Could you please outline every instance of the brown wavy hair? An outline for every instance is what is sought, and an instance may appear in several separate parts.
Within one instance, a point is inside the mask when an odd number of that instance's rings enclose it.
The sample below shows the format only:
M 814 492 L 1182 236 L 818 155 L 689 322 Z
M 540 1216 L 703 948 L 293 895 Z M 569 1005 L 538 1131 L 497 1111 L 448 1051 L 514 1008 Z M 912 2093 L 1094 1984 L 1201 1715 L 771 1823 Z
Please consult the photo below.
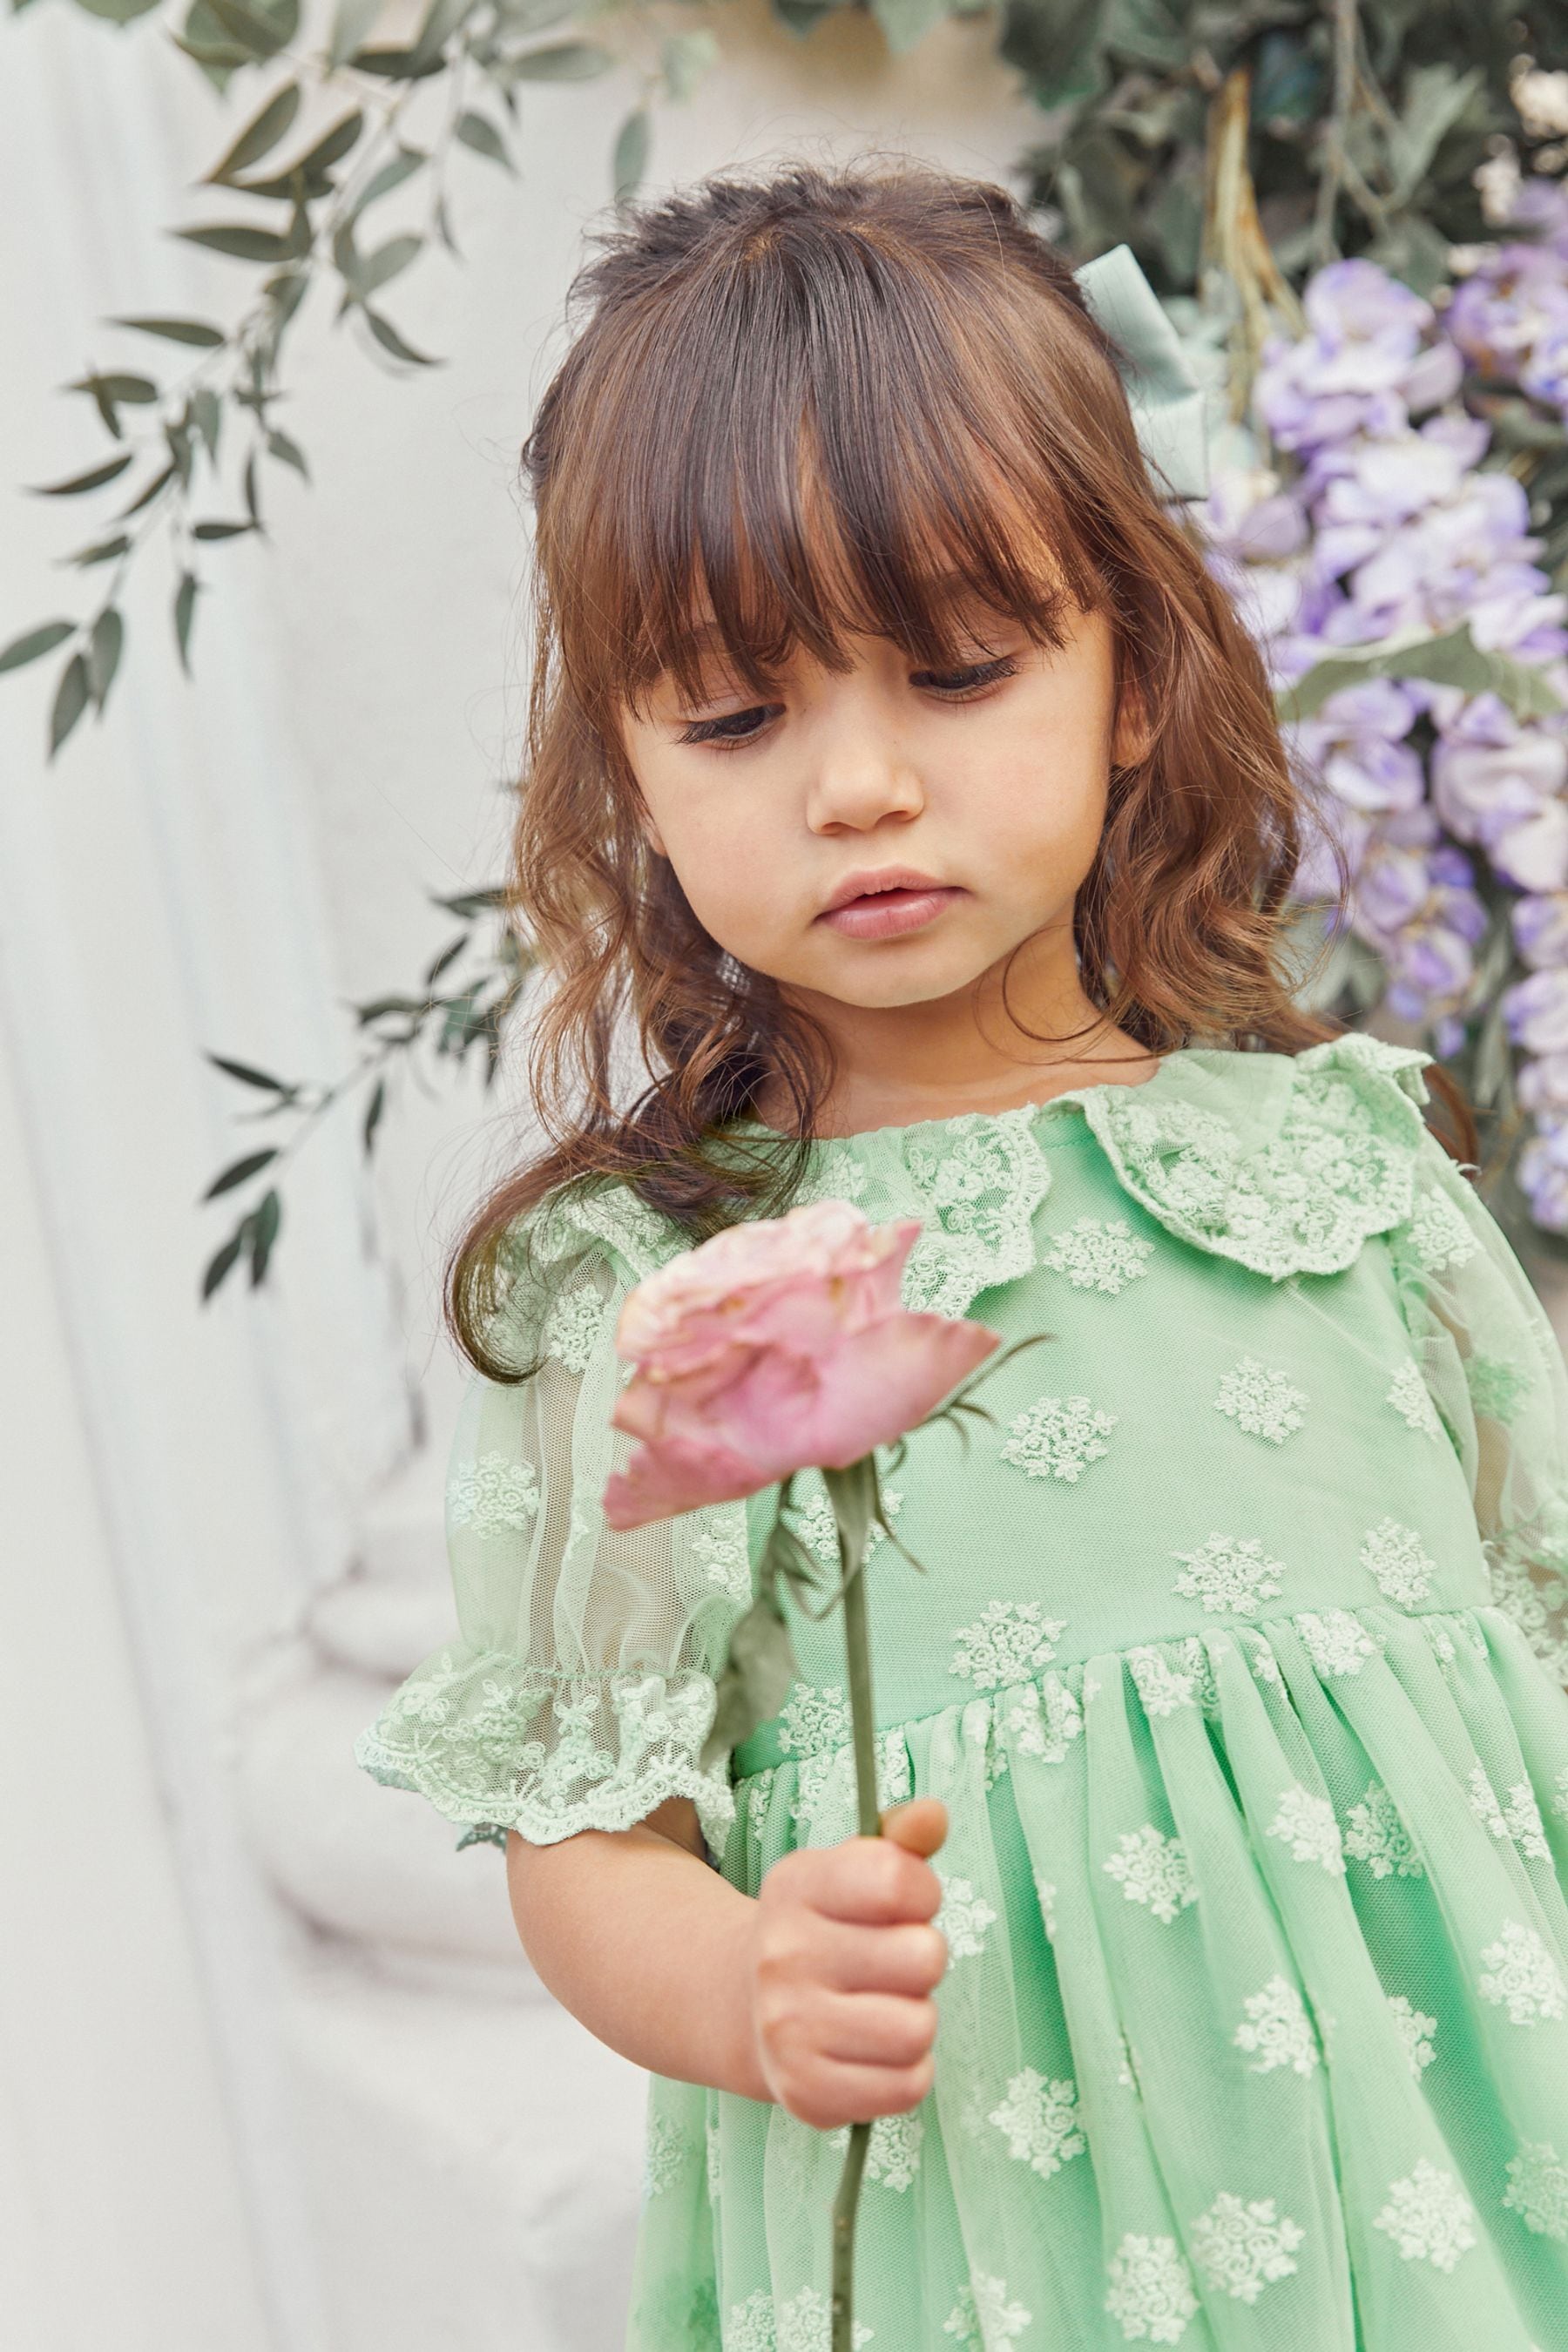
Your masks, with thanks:
M 957 666 L 963 617 L 977 606 L 1013 616 L 1038 644 L 1058 639 L 1065 600 L 1109 617 L 1120 692 L 1135 694 L 1150 728 L 1144 756 L 1110 774 L 1105 831 L 1073 912 L 1082 988 L 1108 1023 L 1158 1054 L 1197 1042 L 1291 1052 L 1341 1032 L 1293 1001 L 1302 975 L 1287 968 L 1287 896 L 1303 848 L 1304 810 L 1257 647 L 1144 466 L 1110 340 L 1089 312 L 1070 269 L 1001 188 L 908 164 L 719 177 L 636 214 L 605 236 L 572 290 L 578 330 L 543 398 L 522 456 L 536 509 L 534 674 L 507 900 L 553 981 L 531 1036 L 528 1082 L 550 1146 L 483 1200 L 449 1254 L 446 1318 L 462 1353 L 494 1380 L 526 1377 L 486 1343 L 521 1217 L 559 1188 L 614 1178 L 698 1241 L 736 1221 L 788 1206 L 833 1075 L 827 1035 L 764 974 L 741 966 L 697 922 L 672 866 L 647 844 L 617 721 L 661 673 L 700 693 L 697 614 L 709 615 L 734 668 L 761 697 L 793 649 L 843 671 L 852 633 L 881 633 L 931 667 Z M 788 1142 L 748 1147 L 715 1131 L 751 1111 L 766 1081 L 794 1106 Z M 652 1078 L 627 1108 L 612 1098 L 612 1043 L 627 1015 Z M 1468 1157 L 1476 1135 L 1457 1087 L 1433 1066 Z

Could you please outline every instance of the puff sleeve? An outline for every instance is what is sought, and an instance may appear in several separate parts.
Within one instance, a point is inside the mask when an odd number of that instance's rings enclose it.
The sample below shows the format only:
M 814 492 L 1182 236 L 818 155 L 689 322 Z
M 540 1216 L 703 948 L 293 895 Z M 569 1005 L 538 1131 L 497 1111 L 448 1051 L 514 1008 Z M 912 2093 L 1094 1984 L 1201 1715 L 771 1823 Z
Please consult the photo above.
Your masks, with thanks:
M 735 1812 L 728 1764 L 700 1768 L 731 1628 L 752 1599 L 745 1504 L 717 1505 L 626 1533 L 606 1528 L 600 1505 L 606 1479 L 633 1446 L 608 1421 L 618 1386 L 630 1370 L 613 1348 L 619 1305 L 637 1274 L 611 1246 L 586 1249 L 550 1289 L 515 1280 L 492 1328 L 511 1362 L 542 1354 L 539 1370 L 515 1386 L 472 1374 L 461 1405 L 445 1486 L 447 1546 L 458 1629 L 453 1638 L 418 1665 L 354 1741 L 354 1759 L 380 1783 L 421 1793 L 445 1816 L 497 1838 L 511 1829 L 534 1844 L 555 1843 L 586 1828 L 627 1828 L 674 1794 L 692 1799 L 711 1852 L 720 1853 Z
M 1415 1156 L 1411 1214 L 1390 1236 L 1406 1323 L 1425 1382 L 1468 1476 L 1496 1603 L 1514 1620 L 1553 1677 L 1568 1685 L 1568 1373 L 1554 1329 L 1515 1252 L 1471 1183 L 1427 1130 Z

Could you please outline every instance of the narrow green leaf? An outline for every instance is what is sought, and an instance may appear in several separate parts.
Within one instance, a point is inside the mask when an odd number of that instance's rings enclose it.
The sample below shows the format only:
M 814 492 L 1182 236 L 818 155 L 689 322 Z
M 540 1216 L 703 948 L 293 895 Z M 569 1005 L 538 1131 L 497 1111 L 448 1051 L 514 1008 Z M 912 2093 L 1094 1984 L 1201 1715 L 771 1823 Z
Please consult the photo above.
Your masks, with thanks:
M 206 6 L 233 41 L 251 57 L 262 60 L 275 55 L 289 37 L 258 10 L 245 5 L 245 0 L 204 0 Z
M 383 0 L 337 0 L 328 53 L 330 68 L 335 71 L 361 47 L 374 28 L 382 10 Z
M 128 519 L 151 504 L 176 472 L 175 464 L 172 461 L 151 479 L 130 506 L 121 510 L 121 520 Z
M 77 5 L 89 14 L 117 25 L 130 23 L 159 5 L 159 0 L 77 0 Z M 14 0 L 13 13 L 19 13 L 20 5 L 26 5 L 26 0 Z
M 445 60 L 438 56 L 416 64 L 410 47 L 395 45 L 359 48 L 348 61 L 357 69 L 392 80 L 409 80 L 426 78 L 446 71 Z
M 149 404 L 158 400 L 158 389 L 153 381 L 140 375 L 119 373 L 95 373 L 86 377 L 71 382 L 63 389 L 85 392 L 116 404 Z
M 639 108 L 632 112 L 623 123 L 616 140 L 612 159 L 613 199 L 618 206 L 628 201 L 642 181 L 648 158 L 650 137 L 649 119 L 646 110 Z
M 500 164 L 510 173 L 515 169 L 500 133 L 488 119 L 472 109 L 460 111 L 455 126 L 455 135 L 466 145 L 478 153 Z
M 205 1056 L 216 1066 L 238 1081 L 254 1087 L 281 1096 L 290 1096 L 296 1089 L 256 1066 L 209 1052 Z
M 1343 651 L 1314 665 L 1293 686 L 1282 689 L 1278 698 L 1281 718 L 1298 721 L 1312 717 L 1334 693 L 1373 677 L 1415 677 L 1457 687 L 1468 695 L 1492 691 L 1521 719 L 1543 719 L 1562 707 L 1543 671 L 1476 645 L 1468 623 L 1438 635 L 1412 634 Z
M 0 651 L 0 673 L 20 667 L 46 655 L 72 635 L 78 625 L 60 619 L 37 627 L 13 640 Z
M 428 0 L 426 15 L 412 47 L 411 57 L 421 66 L 430 59 L 442 60 L 447 42 L 473 12 L 478 0 Z
M 595 43 L 567 42 L 552 45 L 507 60 L 502 69 L 508 81 L 555 82 L 584 80 L 600 76 L 616 63 L 610 52 Z
M 227 339 L 220 330 L 204 322 L 170 318 L 141 316 L 122 316 L 110 319 L 108 322 L 151 334 L 185 345 L 205 348 L 220 348 Z
M 201 584 L 195 575 L 185 572 L 182 576 L 174 603 L 174 616 L 178 653 L 182 667 L 187 677 L 191 675 L 189 660 L 189 645 L 195 599 Z M 240 1066 L 220 1063 L 218 1066 L 230 1067 L 238 1076 Z
M 281 1198 L 275 1189 L 269 1189 L 253 1213 L 250 1280 L 253 1289 L 263 1280 L 281 1221 Z
M 193 537 L 199 541 L 215 541 L 250 532 L 256 526 L 250 521 L 238 522 L 216 520 L 197 522 L 193 528 Z
M 366 1157 L 371 1153 L 374 1136 L 384 1108 L 386 1091 L 384 1079 L 378 1078 L 370 1098 L 363 1126 L 363 1143 Z
M 289 79 L 271 98 L 205 177 L 207 184 L 221 184 L 247 169 L 277 146 L 287 133 L 299 112 L 301 96 L 298 83 Z
M 193 469 L 193 450 L 189 430 L 184 423 L 165 425 L 165 438 L 183 488 L 189 488 Z
M 364 308 L 364 315 L 377 341 L 395 358 L 416 365 L 442 365 L 445 362 L 420 352 L 408 344 L 392 324 L 366 304 Z
M 51 761 L 81 717 L 90 698 L 88 662 L 84 655 L 79 651 L 71 656 L 61 674 L 51 711 L 47 756 Z
M 376 290 L 407 268 L 423 249 L 425 240 L 420 236 L 410 233 L 392 238 L 370 255 L 360 257 L 356 289 L 363 296 Z
M 243 471 L 243 492 L 247 512 L 252 524 L 259 528 L 261 520 L 257 496 L 256 471 L 256 457 L 254 450 L 247 455 Z
M 285 239 L 275 232 L 241 226 L 225 225 L 172 231 L 175 236 L 218 254 L 253 263 L 279 262 L 290 257 Z
M 91 631 L 87 656 L 89 692 L 101 717 L 109 689 L 119 667 L 124 636 L 123 619 L 118 609 L 111 605 L 100 614 Z
M 245 1220 L 208 1263 L 203 1278 L 201 1297 L 203 1302 L 209 1298 L 225 1279 L 237 1262 L 244 1244 L 248 1220 Z
M 128 535 L 121 533 L 102 541 L 94 543 L 74 553 L 68 560 L 78 568 L 87 568 L 102 562 L 115 560 L 129 549 L 131 541 Z
M 200 1197 L 205 1202 L 237 1187 L 279 1157 L 279 1147 L 271 1147 L 246 1156 L 225 1169 Z
M 400 185 L 420 170 L 428 160 L 426 152 L 402 146 L 397 152 L 373 175 L 354 205 L 350 218 L 355 218 L 374 203 Z
M 133 452 L 128 451 L 90 471 L 59 483 L 43 486 L 28 486 L 37 495 L 72 496 L 89 491 L 116 478 L 132 463 Z
M 288 435 L 276 428 L 270 428 L 267 436 L 267 447 L 274 457 L 292 467 L 309 482 L 310 478 L 309 467 L 304 453 Z
M 210 461 L 216 467 L 217 461 L 221 423 L 221 404 L 217 395 L 210 387 L 203 386 L 193 393 L 190 403 L 192 421 L 206 446 Z
M 945 0 L 870 0 L 871 11 L 889 48 L 895 55 L 904 54 L 915 47 L 947 13 Z
M 718 60 L 720 50 L 718 40 L 711 32 L 704 29 L 670 36 L 664 43 L 661 60 L 664 81 L 671 98 L 679 102 L 689 100 L 703 78 Z M 941 13 L 945 13 L 944 0 L 936 0 Z
M 433 986 L 461 953 L 468 941 L 468 933 L 464 932 L 439 952 L 427 968 L 424 975 L 426 986 Z

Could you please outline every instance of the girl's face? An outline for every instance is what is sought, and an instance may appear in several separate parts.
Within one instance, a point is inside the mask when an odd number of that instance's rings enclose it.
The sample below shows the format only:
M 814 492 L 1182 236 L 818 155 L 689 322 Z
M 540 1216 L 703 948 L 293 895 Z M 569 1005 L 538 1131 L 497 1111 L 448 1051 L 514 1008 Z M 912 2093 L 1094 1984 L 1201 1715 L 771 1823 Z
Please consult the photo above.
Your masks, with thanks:
M 1042 928 L 1072 966 L 1071 909 L 1101 837 L 1110 764 L 1137 756 L 1129 719 L 1117 718 L 1111 630 L 1101 614 L 1072 614 L 1059 646 L 1037 646 L 1017 625 L 992 620 L 952 670 L 921 669 L 886 638 L 854 639 L 852 667 L 837 673 L 797 655 L 763 702 L 717 661 L 695 705 L 666 677 L 623 722 L 623 740 L 643 800 L 649 842 L 670 861 L 695 915 L 722 949 L 807 999 L 867 1009 L 912 1006 L 963 991 Z

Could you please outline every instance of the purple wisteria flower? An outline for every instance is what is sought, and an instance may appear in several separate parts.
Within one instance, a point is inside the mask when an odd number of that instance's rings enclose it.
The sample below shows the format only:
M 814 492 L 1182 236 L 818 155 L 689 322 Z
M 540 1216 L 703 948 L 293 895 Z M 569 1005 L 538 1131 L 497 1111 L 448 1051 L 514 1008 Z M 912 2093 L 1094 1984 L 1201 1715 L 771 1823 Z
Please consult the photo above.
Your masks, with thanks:
M 1268 347 L 1254 391 L 1257 434 L 1238 464 L 1218 467 L 1203 522 L 1212 564 L 1258 636 L 1277 688 L 1295 684 L 1323 659 L 1371 646 L 1415 645 L 1467 626 L 1473 645 L 1537 668 L 1568 701 L 1568 604 L 1540 563 L 1526 488 L 1492 450 L 1490 425 L 1462 404 L 1467 365 L 1568 415 L 1568 196 L 1527 184 L 1514 213 L 1520 237 L 1493 250 L 1443 305 L 1429 303 L 1367 260 L 1335 263 L 1317 273 L 1303 294 L 1308 332 Z M 1494 907 L 1510 898 L 1515 980 L 1500 1002 L 1521 1097 L 1535 1125 L 1519 1170 L 1541 1223 L 1568 1232 L 1568 712 L 1524 720 L 1496 693 L 1413 677 L 1369 676 L 1333 693 L 1288 732 L 1310 792 L 1309 833 L 1293 891 L 1304 907 L 1331 905 L 1338 894 L 1337 848 L 1351 876 L 1343 922 L 1384 965 L 1385 1007 L 1451 1055 L 1487 1009 L 1477 959 L 1496 971 Z

